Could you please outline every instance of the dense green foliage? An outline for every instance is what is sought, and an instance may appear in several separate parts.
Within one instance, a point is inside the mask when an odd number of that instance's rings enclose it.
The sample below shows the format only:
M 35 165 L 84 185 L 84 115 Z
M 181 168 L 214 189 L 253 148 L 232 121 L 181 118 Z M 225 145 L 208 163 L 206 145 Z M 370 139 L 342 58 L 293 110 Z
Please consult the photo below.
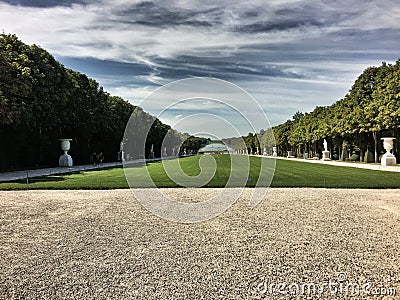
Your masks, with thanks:
M 184 140 L 181 147 L 183 149 L 187 148 L 186 149 L 193 152 L 193 153 L 197 153 L 200 148 L 210 143 L 212 139 L 208 138 L 196 137 L 186 133 L 182 135 L 182 140 Z
M 116 161 L 121 140 L 128 120 L 134 110 L 136 115 L 138 128 L 146 122 L 154 122 L 146 143 L 146 150 L 152 144 L 156 144 L 155 151 L 160 152 L 161 138 L 167 133 L 169 126 L 163 124 L 158 120 L 120 98 L 110 95 L 94 80 L 89 78 L 85 75 L 66 68 L 58 62 L 46 51 L 35 45 L 30 46 L 23 43 L 14 35 L 1 34 L 0 42 L 0 169 L 7 169 L 57 165 L 59 155 L 61 154 L 59 138 L 72 138 L 70 153 L 76 164 L 88 163 L 92 152 L 104 152 L 105 160 Z
M 229 138 L 225 138 L 221 140 L 230 147 L 236 150 L 239 150 L 241 154 L 243 150 L 248 154 L 262 154 L 261 152 L 262 150 L 260 146 L 261 135 L 265 132 L 263 131 L 262 130 L 260 134 L 254 134 L 250 132 L 247 136 Z
M 307 163 L 288 160 L 276 160 L 276 168 L 271 187 L 317 187 L 340 188 L 400 188 L 400 173 L 377 171 L 347 167 Z M 29 185 L 24 181 L 17 183 L 0 183 L 0 190 L 17 189 L 102 189 L 129 188 L 122 167 L 113 169 L 83 172 L 78 174 L 51 176 L 31 179 Z M 168 177 L 161 162 L 152 162 L 145 165 L 138 165 L 130 170 L 137 187 L 151 186 L 143 179 L 148 171 L 158 187 L 175 187 L 179 186 Z M 231 166 L 228 155 L 213 155 L 217 162 L 217 171 L 214 177 L 206 186 L 211 187 L 224 187 L 229 176 Z M 198 155 L 179 159 L 180 166 L 187 175 L 196 176 L 200 172 L 199 161 L 202 156 Z M 261 161 L 262 159 L 267 161 L 272 159 L 253 156 L 252 157 L 242 156 L 244 159 L 250 159 L 250 167 L 249 178 L 254 179 L 248 182 L 247 186 L 254 186 L 258 179 Z
M 109 95 L 96 81 L 78 72 L 65 68 L 43 49 L 35 45 L 30 46 L 23 43 L 14 35 L 1 34 L 0 39 L 0 136 L 2 140 L 0 144 L 0 169 L 25 168 L 56 165 L 60 154 L 59 138 L 73 138 L 70 152 L 76 164 L 88 163 L 92 152 L 104 152 L 106 162 L 117 160 L 117 154 L 127 121 L 132 114 L 134 131 L 131 141 L 125 141 L 127 145 L 137 157 L 148 157 L 150 146 L 154 144 L 155 157 L 161 156 L 162 141 L 165 135 L 172 135 L 167 139 L 172 144 L 167 146 L 171 149 L 183 141 L 182 149 L 195 152 L 210 140 L 177 133 L 157 119 L 118 97 Z M 250 133 L 245 137 L 222 140 L 237 150 L 247 149 L 250 154 L 261 153 L 265 147 L 270 155 L 272 146 L 277 145 L 279 154 L 285 156 L 287 151 L 292 150 L 297 157 L 307 152 L 310 156 L 319 156 L 323 148 L 323 139 L 327 140 L 333 158 L 344 160 L 358 160 L 366 162 L 377 162 L 383 151 L 380 137 L 391 136 L 396 138 L 394 152 L 398 158 L 400 117 L 400 60 L 394 65 L 384 63 L 378 67 L 369 67 L 361 74 L 345 97 L 330 106 L 316 108 L 308 114 L 296 113 L 292 120 L 259 133 Z M 138 148 L 143 138 L 146 146 L 144 150 Z M 146 130 L 152 123 L 148 136 Z
M 384 152 L 380 138 L 386 136 L 396 137 L 394 153 L 399 160 L 399 155 L 400 101 L 400 60 L 394 65 L 384 63 L 379 67 L 368 67 L 357 79 L 347 95 L 342 99 L 327 107 L 317 107 L 311 112 L 303 115 L 298 113 L 290 120 L 272 128 L 280 154 L 285 156 L 287 151 L 292 150 L 299 156 L 306 152 L 313 156 L 319 156 L 323 148 L 323 138 L 327 140 L 333 158 L 337 159 L 346 160 L 357 157 L 359 161 L 370 162 L 378 162 L 380 154 Z M 267 129 L 261 140 L 268 140 L 267 136 L 272 134 Z

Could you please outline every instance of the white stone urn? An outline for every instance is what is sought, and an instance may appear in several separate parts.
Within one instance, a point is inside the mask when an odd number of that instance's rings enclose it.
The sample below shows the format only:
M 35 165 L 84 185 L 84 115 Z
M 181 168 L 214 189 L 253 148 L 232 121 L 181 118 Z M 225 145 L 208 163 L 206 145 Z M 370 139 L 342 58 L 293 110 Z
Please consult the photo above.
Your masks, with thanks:
M 386 153 L 382 156 L 381 163 L 382 166 L 391 166 L 396 165 L 396 158 L 391 152 L 391 151 L 393 148 L 393 140 L 396 138 L 390 137 L 384 137 L 380 139 L 383 140 L 383 146 L 386 151 Z
M 393 142 L 394 138 L 390 137 L 385 137 L 380 139 L 383 140 L 383 144 L 384 148 L 387 152 L 388 153 L 390 153 L 393 148 Z
M 72 141 L 72 139 L 59 139 L 61 143 L 61 150 L 65 152 L 60 156 L 59 161 L 59 166 L 65 167 L 69 167 L 73 166 L 73 161 L 71 156 L 67 153 L 70 148 L 70 141 Z

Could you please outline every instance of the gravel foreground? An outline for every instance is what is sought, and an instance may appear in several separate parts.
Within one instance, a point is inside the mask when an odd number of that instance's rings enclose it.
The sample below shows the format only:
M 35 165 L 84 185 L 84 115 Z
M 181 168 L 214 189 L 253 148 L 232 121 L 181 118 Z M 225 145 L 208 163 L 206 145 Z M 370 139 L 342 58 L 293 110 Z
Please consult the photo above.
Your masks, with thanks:
M 0 191 L 0 299 L 400 299 L 400 192 L 396 190 L 304 189 L 270 189 L 263 202 L 251 210 L 246 206 L 251 190 L 247 189 L 228 212 L 208 221 L 194 224 L 179 224 L 160 219 L 143 208 L 129 190 L 85 191 Z M 168 189 L 164 192 L 187 201 L 196 201 L 210 193 L 215 193 L 217 189 Z

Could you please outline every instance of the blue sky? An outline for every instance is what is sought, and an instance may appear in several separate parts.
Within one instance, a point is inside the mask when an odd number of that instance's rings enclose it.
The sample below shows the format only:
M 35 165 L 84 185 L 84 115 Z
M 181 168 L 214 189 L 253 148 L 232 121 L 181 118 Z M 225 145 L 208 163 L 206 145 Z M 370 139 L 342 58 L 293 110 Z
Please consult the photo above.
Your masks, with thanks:
M 317 0 L 303 1 L 287 0 L 255 1 L 189 1 L 103 1 L 56 1 L 0 0 L 0 29 L 7 33 L 14 33 L 26 43 L 40 45 L 51 53 L 67 67 L 80 71 L 94 78 L 111 94 L 120 96 L 137 105 L 158 86 L 180 79 L 198 76 L 214 77 L 232 82 L 249 92 L 260 104 L 266 113 L 272 125 L 282 123 L 297 111 L 310 112 L 316 105 L 329 105 L 343 97 L 359 74 L 368 66 L 380 65 L 382 61 L 393 63 L 400 57 L 400 3 L 396 0 L 373 0 L 365 1 L 343 0 Z M 165 122 L 170 123 L 193 110 L 186 106 L 180 111 L 175 109 L 161 118 Z M 189 126 L 186 131 L 193 132 L 199 124 Z M 245 110 L 247 102 L 238 104 Z M 203 109 L 206 113 L 208 108 L 204 105 Z

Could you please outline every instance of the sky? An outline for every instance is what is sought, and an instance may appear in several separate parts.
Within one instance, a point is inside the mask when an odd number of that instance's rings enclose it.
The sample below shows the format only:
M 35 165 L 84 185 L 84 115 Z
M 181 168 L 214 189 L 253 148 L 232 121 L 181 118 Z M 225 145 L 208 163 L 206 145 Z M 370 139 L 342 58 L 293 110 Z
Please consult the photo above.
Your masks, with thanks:
M 379 66 L 383 61 L 393 63 L 400 58 L 400 4 L 398 0 L 316 0 L 304 1 L 288 0 L 212 1 L 208 0 L 156 1 L 96 0 L 58 1 L 0 0 L 0 31 L 17 35 L 24 43 L 42 46 L 66 67 L 82 72 L 95 79 L 111 94 L 120 96 L 136 105 L 143 104 L 146 111 L 144 99 L 161 86 L 181 79 L 199 77 L 210 77 L 228 81 L 247 91 L 260 105 L 272 125 L 277 125 L 290 118 L 296 111 L 309 112 L 316 106 L 329 105 L 344 97 L 363 70 L 370 66 Z M 194 113 L 215 114 L 215 106 L 194 101 L 164 113 L 160 119 L 170 125 Z M 197 132 L 200 124 L 203 131 L 212 131 L 212 122 L 198 120 L 192 123 L 186 121 L 184 131 L 190 133 Z M 245 110 L 250 105 L 247 99 L 235 102 L 237 110 Z M 261 122 L 255 122 L 255 130 L 269 127 Z M 245 135 L 247 128 L 239 128 L 238 132 Z M 221 129 L 217 135 L 225 135 Z M 149 113 L 156 113 L 149 108 Z

